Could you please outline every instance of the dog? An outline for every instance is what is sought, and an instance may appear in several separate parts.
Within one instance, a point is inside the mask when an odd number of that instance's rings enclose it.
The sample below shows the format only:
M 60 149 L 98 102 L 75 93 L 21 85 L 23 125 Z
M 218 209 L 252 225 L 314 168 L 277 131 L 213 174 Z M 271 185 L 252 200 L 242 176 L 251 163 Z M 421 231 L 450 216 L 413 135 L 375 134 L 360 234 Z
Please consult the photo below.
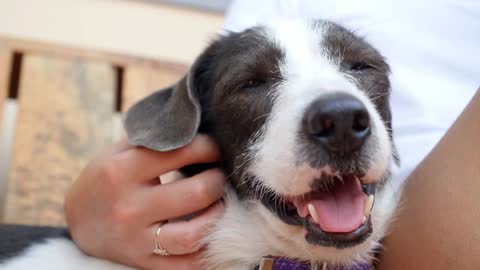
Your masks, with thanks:
M 364 39 L 334 22 L 322 21 L 286 20 L 254 27 L 238 33 L 227 33 L 214 40 L 195 61 L 186 75 L 175 85 L 152 94 L 131 107 L 123 120 L 129 143 L 159 151 L 167 151 L 187 145 L 197 133 L 207 134 L 217 142 L 221 149 L 222 159 L 217 165 L 226 173 L 228 182 L 225 198 L 225 213 L 205 239 L 208 244 L 203 269 L 212 270 L 226 269 L 238 270 L 267 269 L 265 265 L 270 262 L 270 269 L 368 269 L 398 205 L 393 189 L 388 184 L 393 169 L 399 166 L 392 135 L 389 74 L 390 70 L 383 56 Z M 41 237 L 18 237 L 17 252 L 2 252 L 11 254 L 0 265 L 0 269 L 68 269 L 115 270 L 129 268 L 81 254 L 65 233 L 35 246 L 19 239 L 45 239 Z M 19 234 L 19 227 L 2 228 L 11 235 Z M 186 168 L 185 172 L 195 173 L 196 168 Z

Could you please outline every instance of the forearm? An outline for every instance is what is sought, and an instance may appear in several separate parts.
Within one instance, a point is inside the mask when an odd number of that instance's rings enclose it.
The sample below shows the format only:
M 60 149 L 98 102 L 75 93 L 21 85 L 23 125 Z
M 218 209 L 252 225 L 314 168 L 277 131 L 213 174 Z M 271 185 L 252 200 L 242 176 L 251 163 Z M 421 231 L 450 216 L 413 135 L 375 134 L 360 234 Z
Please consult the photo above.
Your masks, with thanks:
M 407 181 L 403 196 L 403 206 L 401 212 L 392 228 L 392 232 L 385 241 L 385 248 L 380 260 L 378 268 L 391 270 L 403 269 L 480 269 L 480 231 L 477 226 L 480 222 L 480 88 L 470 103 L 441 141 L 413 173 Z

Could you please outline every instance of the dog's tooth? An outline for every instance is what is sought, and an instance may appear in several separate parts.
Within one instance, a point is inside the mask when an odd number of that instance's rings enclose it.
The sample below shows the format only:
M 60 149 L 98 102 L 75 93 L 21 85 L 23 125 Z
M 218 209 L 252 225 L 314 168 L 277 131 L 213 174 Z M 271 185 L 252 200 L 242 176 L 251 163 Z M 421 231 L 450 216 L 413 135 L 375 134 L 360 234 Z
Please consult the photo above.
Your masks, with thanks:
M 374 183 L 370 183 L 372 184 L 363 184 L 362 187 L 363 192 L 368 196 L 372 195 L 373 194 L 374 196 L 376 188 L 376 184 Z
M 371 196 L 370 194 L 365 202 L 364 211 L 364 216 L 366 217 L 370 216 L 371 211 L 373 207 L 375 196 L 372 194 Z
M 362 224 L 363 224 L 367 222 L 367 217 L 365 216 L 363 216 L 362 220 Z
M 313 205 L 314 204 L 309 203 L 307 206 L 310 214 L 314 222 L 318 224 L 319 222 L 319 218 L 317 214 Z

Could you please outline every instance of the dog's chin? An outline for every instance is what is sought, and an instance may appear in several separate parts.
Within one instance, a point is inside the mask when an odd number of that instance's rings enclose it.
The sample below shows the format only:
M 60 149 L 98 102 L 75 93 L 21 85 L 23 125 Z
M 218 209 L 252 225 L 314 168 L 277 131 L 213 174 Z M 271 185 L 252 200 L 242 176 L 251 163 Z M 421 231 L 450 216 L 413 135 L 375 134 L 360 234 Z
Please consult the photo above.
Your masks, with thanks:
M 361 175 L 345 174 L 338 174 L 321 177 L 323 178 L 314 180 L 311 191 L 301 195 L 293 196 L 277 194 L 260 198 L 262 202 L 274 215 L 278 217 L 286 224 L 297 226 L 302 226 L 306 242 L 312 245 L 342 249 L 353 247 L 359 245 L 364 242 L 371 236 L 373 229 L 370 213 L 372 209 L 378 181 L 374 180 L 364 181 Z

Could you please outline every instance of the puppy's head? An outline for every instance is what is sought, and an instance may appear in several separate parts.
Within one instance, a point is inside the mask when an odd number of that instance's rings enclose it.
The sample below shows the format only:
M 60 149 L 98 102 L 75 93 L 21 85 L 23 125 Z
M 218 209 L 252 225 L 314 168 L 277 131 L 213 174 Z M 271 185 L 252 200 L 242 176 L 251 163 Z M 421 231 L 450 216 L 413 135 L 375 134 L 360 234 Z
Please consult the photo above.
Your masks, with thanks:
M 312 22 L 288 21 L 249 29 L 240 33 L 231 33 L 216 40 L 199 56 L 186 76 L 174 86 L 157 92 L 134 105 L 126 115 L 125 125 L 130 143 L 161 151 L 178 148 L 190 142 L 197 132 L 207 133 L 217 141 L 222 151 L 222 166 L 240 199 L 254 206 L 251 211 L 258 211 L 275 236 L 287 239 L 291 246 L 279 249 L 282 255 L 311 260 L 319 258 L 346 264 L 369 253 L 384 232 L 387 221 L 393 207 L 382 194 L 384 185 L 394 160 L 389 101 L 388 65 L 377 51 L 361 38 L 334 23 L 322 21 Z

